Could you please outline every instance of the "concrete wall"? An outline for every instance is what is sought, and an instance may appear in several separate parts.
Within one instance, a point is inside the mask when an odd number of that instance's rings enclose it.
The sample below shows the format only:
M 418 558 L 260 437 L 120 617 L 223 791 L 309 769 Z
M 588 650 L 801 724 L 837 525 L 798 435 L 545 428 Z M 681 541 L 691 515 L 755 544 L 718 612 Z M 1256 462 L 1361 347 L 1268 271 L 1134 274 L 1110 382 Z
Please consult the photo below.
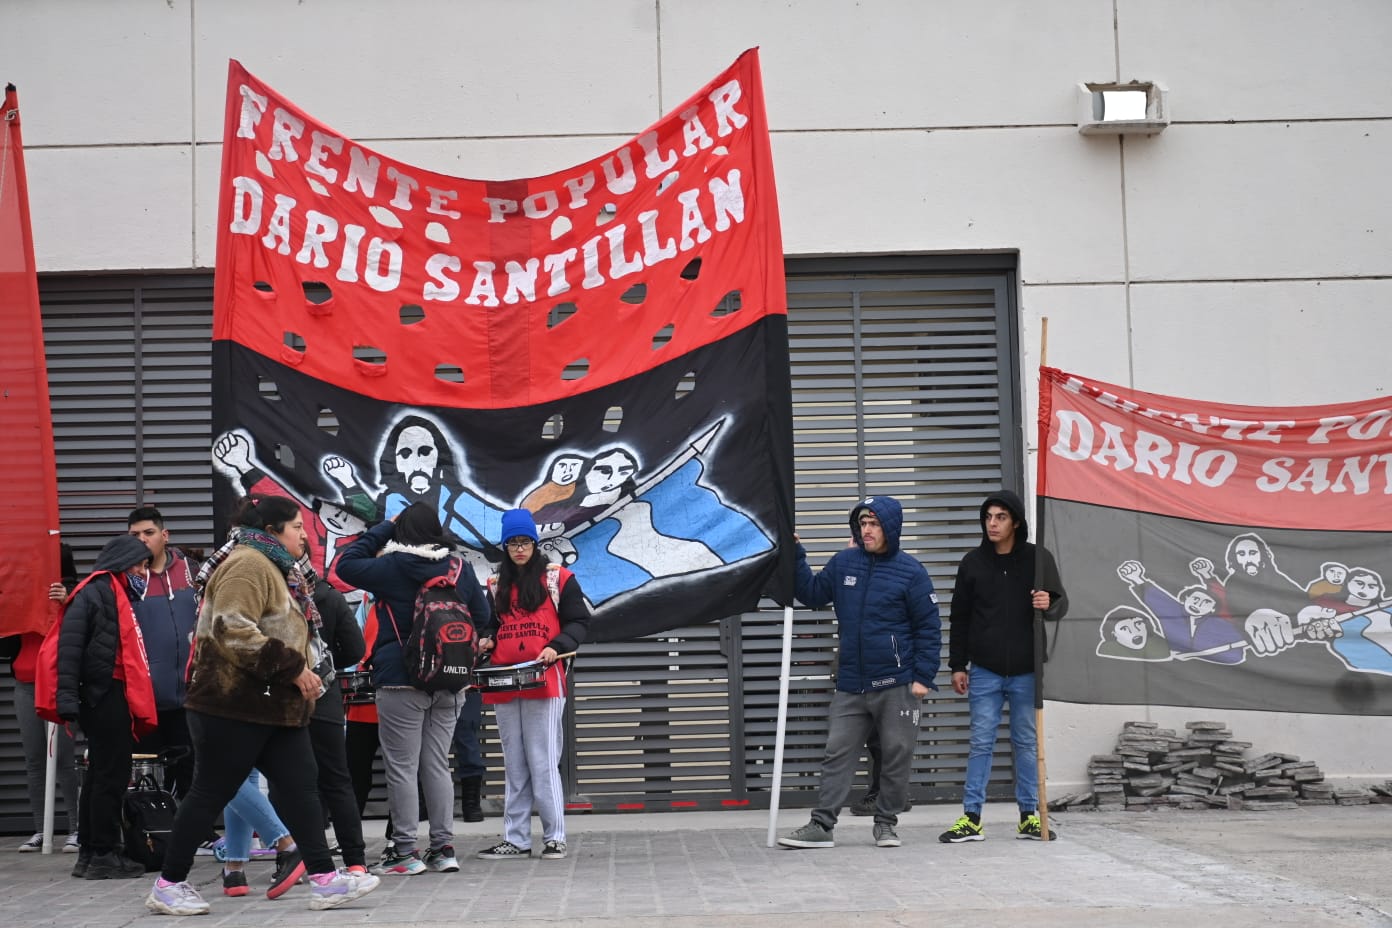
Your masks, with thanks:
M 20 85 L 37 251 L 42 271 L 208 267 L 212 262 L 226 60 L 233 56 L 314 115 L 385 152 L 434 169 L 477 177 L 525 176 L 573 164 L 640 130 L 751 45 L 761 45 L 788 254 L 805 255 L 1019 250 L 1026 410 L 1033 408 L 1042 318 L 1049 318 L 1049 363 L 1141 389 L 1238 403 L 1309 404 L 1388 394 L 1392 290 L 1392 5 L 1382 0 L 1168 0 L 1000 0 L 991 4 L 937 0 L 475 0 L 301 0 L 64 0 L 11 2 L 2 9 L 0 76 Z M 1121 720 L 1226 717 L 1241 739 L 1318 760 L 1331 775 L 1392 777 L 1392 720 L 1053 705 L 1049 712 L 1049 771 L 1056 790 L 1081 781 L 1087 755 L 1109 747 Z M 1075 83 L 1135 79 L 1167 84 L 1174 124 L 1158 137 L 1084 137 L 1075 132 Z

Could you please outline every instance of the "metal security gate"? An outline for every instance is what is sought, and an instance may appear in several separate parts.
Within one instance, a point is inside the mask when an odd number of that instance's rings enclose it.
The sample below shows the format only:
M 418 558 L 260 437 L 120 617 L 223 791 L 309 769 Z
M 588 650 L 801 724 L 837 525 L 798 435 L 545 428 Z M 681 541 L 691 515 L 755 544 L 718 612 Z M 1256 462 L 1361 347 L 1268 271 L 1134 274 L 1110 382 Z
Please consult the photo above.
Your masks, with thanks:
M 1014 259 L 1005 255 L 944 258 L 871 258 L 788 261 L 789 324 L 794 410 L 797 529 L 815 569 L 849 541 L 848 509 L 867 494 L 893 494 L 905 505 L 902 548 L 925 563 L 940 596 L 948 635 L 947 612 L 957 561 L 981 539 L 977 510 L 985 494 L 1002 486 L 1022 489 L 1019 435 Z M 575 671 L 576 732 L 573 791 L 579 807 L 651 809 L 767 805 L 775 742 L 782 612 L 770 604 L 768 609 L 635 642 L 588 646 Z M 795 614 L 792 681 L 783 773 L 784 806 L 811 805 L 827 733 L 826 707 L 834 687 L 835 621 L 831 613 L 799 609 Z M 965 701 L 950 693 L 945 656 L 937 694 L 928 697 L 910 794 L 915 801 L 960 800 L 970 732 Z M 990 796 L 1010 795 L 1009 752 L 998 750 Z
M 1014 256 L 981 255 L 928 258 L 795 259 L 788 262 L 798 530 L 816 567 L 847 542 L 850 503 L 869 493 L 893 494 L 905 504 L 903 548 L 926 564 L 946 611 L 957 560 L 981 539 L 976 514 L 982 495 L 1000 485 L 1022 490 Z M 174 544 L 202 549 L 212 544 L 210 400 L 211 274 L 52 278 L 41 282 L 64 535 L 85 572 L 103 541 L 123 529 L 129 509 L 145 499 L 162 508 Z M 587 646 L 576 668 L 568 784 L 575 808 L 677 808 L 767 805 L 776 719 L 781 609 L 765 610 L 629 642 Z M 782 804 L 810 805 L 826 733 L 825 708 L 834 684 L 835 622 L 830 612 L 797 611 Z M 927 700 L 910 795 L 917 801 L 960 798 L 967 746 L 966 702 L 942 692 Z M 17 832 L 28 828 L 22 759 L 7 676 L 0 687 L 0 829 Z M 1009 793 L 1008 752 L 999 750 L 992 796 Z M 491 743 L 489 795 L 501 795 L 501 762 Z

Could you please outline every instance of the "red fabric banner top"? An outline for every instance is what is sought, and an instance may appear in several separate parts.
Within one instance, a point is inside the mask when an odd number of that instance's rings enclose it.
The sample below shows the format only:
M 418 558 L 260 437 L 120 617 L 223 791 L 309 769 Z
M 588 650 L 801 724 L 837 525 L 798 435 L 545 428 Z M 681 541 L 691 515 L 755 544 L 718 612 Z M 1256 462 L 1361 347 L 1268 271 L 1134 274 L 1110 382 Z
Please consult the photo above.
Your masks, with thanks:
M 230 62 L 219 215 L 214 338 L 234 341 L 321 380 L 381 399 L 416 406 L 503 408 L 547 402 L 625 379 L 787 309 L 781 243 L 757 50 L 749 50 L 724 72 L 631 142 L 587 163 L 543 177 L 505 181 L 465 180 L 398 162 L 352 141 L 312 118 L 234 62 Z
M 47 598 L 47 585 L 59 579 L 59 546 L 51 534 L 58 526 L 56 475 L 42 325 L 28 206 L 17 97 L 13 85 L 6 88 L 0 123 L 0 313 L 3 317 L 5 337 L 0 340 L 0 433 L 6 442 L 0 479 L 6 489 L 0 502 L 0 624 L 0 635 L 45 631 L 57 611 Z
M 1392 531 L 1392 400 L 1385 398 L 1328 406 L 1256 407 L 1209 403 L 1136 391 L 1044 367 L 1040 379 L 1039 440 L 1039 491 L 1042 496 L 1213 523 L 1346 531 Z

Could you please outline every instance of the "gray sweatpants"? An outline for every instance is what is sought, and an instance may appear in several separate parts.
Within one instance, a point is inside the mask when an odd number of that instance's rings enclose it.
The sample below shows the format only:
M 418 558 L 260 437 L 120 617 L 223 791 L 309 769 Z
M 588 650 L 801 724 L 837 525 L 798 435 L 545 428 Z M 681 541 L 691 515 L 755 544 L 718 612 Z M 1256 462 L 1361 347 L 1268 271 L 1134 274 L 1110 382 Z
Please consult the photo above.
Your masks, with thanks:
M 24 755 L 29 798 L 35 833 L 43 831 L 44 804 L 48 747 L 47 723 L 34 713 L 34 684 L 15 680 L 14 703 Z M 57 727 L 54 743 L 56 753 L 57 795 L 66 810 L 69 834 L 77 832 L 78 782 L 74 762 L 74 742 L 63 725 Z M 58 818 L 55 813 L 55 830 L 59 831 Z
M 400 856 L 416 850 L 418 839 L 419 797 L 423 796 L 430 824 L 429 849 L 438 849 L 453 842 L 454 787 L 448 763 L 448 753 L 455 725 L 464 699 L 463 695 L 446 692 L 429 693 L 409 687 L 377 688 L 376 695 L 380 741 L 387 781 L 388 805 L 393 827 L 392 839 Z
M 833 829 L 849 795 L 856 766 L 871 728 L 878 730 L 882 754 L 882 770 L 874 822 L 896 825 L 898 812 L 904 808 L 921 715 L 921 699 L 914 696 L 909 684 L 885 690 L 861 694 L 835 692 L 830 705 L 828 741 L 822 765 L 817 806 L 810 817 L 828 829 Z
M 565 842 L 564 792 L 558 767 L 563 747 L 563 717 L 565 697 L 519 698 L 493 706 L 504 757 L 505 776 L 504 838 L 520 848 L 530 848 L 532 842 L 530 818 L 534 807 L 540 817 L 544 841 Z

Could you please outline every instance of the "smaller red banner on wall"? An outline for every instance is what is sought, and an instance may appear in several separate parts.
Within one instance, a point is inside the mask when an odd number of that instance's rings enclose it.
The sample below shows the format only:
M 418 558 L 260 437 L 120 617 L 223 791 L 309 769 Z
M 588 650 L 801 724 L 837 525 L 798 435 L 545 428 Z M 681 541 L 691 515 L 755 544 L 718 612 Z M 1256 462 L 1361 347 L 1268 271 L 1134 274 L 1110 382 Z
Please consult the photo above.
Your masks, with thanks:
M 1211 403 L 1150 394 L 1046 368 L 1041 370 L 1039 424 L 1041 496 L 1206 522 L 1345 531 L 1392 531 L 1392 399 L 1384 398 L 1321 406 L 1261 407 Z

